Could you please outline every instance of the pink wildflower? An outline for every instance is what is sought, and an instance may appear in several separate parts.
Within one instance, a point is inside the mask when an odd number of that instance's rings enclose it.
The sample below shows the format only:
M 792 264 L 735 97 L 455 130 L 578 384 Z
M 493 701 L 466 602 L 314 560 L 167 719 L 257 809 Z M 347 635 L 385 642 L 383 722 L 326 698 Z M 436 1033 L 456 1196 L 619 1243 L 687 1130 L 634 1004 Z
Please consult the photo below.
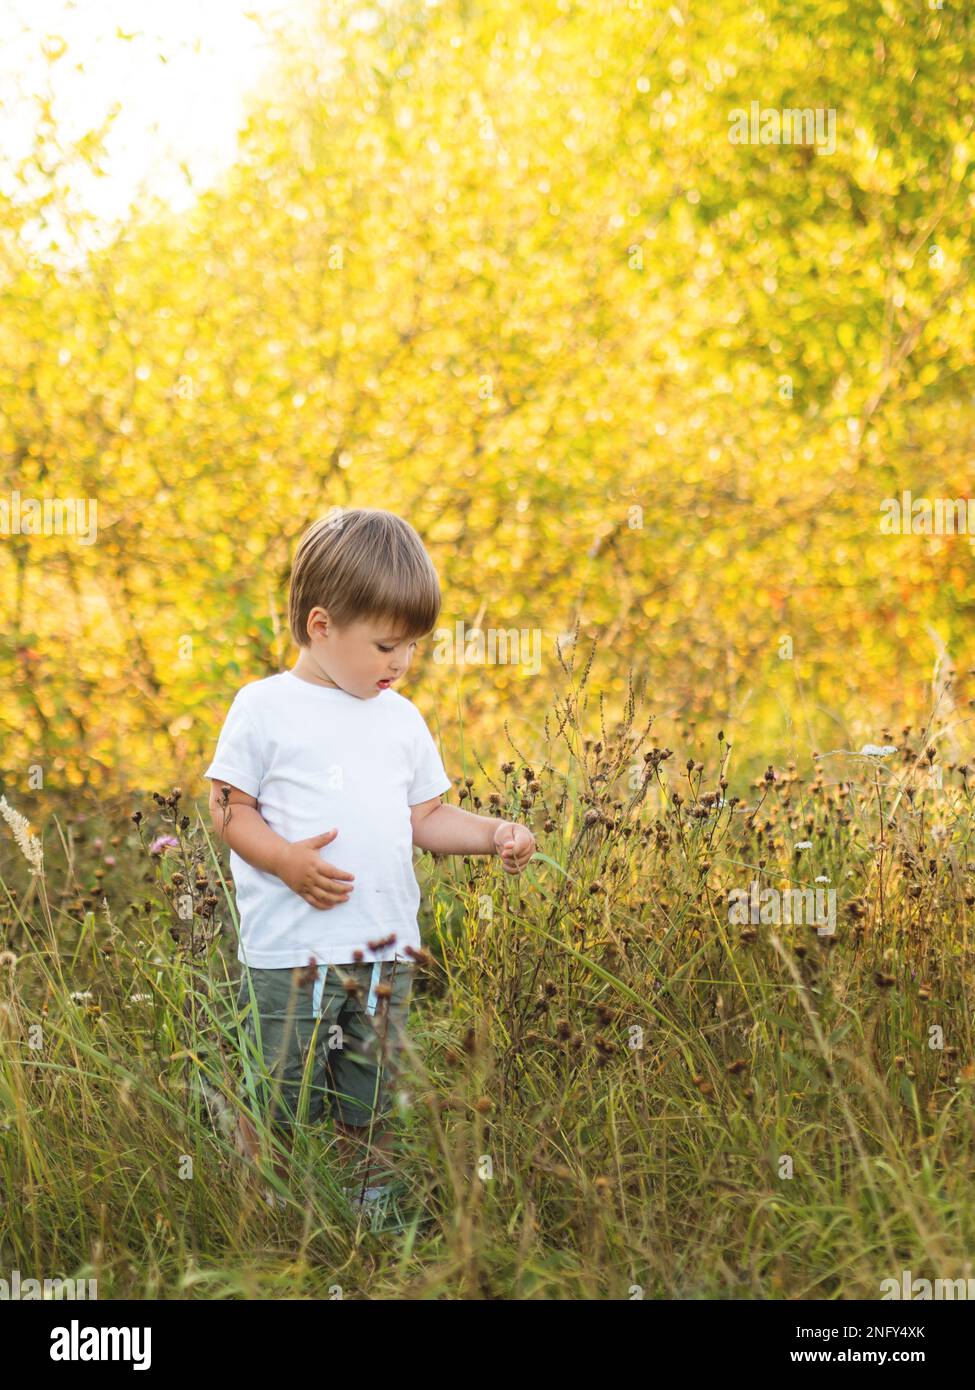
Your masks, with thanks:
M 166 847 L 178 847 L 179 841 L 171 835 L 163 835 L 154 840 L 150 848 L 150 853 L 154 855 L 162 855 Z

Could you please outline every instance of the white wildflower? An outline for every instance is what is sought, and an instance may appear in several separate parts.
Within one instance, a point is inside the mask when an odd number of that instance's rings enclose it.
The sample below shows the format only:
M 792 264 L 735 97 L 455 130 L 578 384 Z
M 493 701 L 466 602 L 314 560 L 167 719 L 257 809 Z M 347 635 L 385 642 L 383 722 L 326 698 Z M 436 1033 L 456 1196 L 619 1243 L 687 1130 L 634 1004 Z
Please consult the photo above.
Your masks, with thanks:
M 804 840 L 796 843 L 794 846 L 794 850 L 803 850 L 812 848 L 812 842 L 808 840 Z
M 42 873 L 43 869 L 43 852 L 40 840 L 29 833 L 29 822 L 27 818 L 16 812 L 7 802 L 5 797 L 0 796 L 0 814 L 9 826 L 19 847 L 30 865 L 32 874 Z
M 874 757 L 883 757 L 897 753 L 897 747 L 890 745 L 879 746 L 868 744 L 863 746 L 860 752 L 863 755 Z
M 204 1079 L 200 1078 L 199 1083 L 205 1100 L 218 1129 L 228 1139 L 236 1127 L 236 1115 L 224 1096 Z

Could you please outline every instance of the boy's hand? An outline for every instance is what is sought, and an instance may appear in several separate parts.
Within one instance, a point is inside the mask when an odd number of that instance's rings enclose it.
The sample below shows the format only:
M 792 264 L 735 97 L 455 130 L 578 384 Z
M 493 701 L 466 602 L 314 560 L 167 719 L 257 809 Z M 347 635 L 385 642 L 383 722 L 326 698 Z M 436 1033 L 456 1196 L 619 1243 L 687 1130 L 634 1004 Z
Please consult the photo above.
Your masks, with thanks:
M 293 891 L 314 907 L 327 910 L 348 900 L 354 875 L 340 869 L 321 858 L 317 850 L 334 840 L 338 830 L 334 829 L 317 836 L 291 843 L 283 853 L 277 867 L 277 876 Z
M 502 822 L 494 833 L 494 843 L 496 851 L 501 857 L 505 873 L 520 873 L 535 852 L 536 846 L 535 838 L 529 828 L 518 823 Z

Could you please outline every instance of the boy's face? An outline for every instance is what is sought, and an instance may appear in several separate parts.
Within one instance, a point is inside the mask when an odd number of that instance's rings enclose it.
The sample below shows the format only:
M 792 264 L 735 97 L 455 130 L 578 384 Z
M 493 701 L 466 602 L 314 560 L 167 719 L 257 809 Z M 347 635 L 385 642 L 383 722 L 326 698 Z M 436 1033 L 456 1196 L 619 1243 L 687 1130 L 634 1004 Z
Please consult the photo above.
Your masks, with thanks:
M 362 699 L 376 698 L 408 670 L 416 645 L 415 641 L 404 636 L 393 619 L 357 620 L 344 629 L 338 629 L 323 608 L 314 608 L 309 619 L 310 647 L 303 650 L 295 667 L 300 675 L 317 683 L 341 689 Z M 309 654 L 312 662 L 302 662 Z

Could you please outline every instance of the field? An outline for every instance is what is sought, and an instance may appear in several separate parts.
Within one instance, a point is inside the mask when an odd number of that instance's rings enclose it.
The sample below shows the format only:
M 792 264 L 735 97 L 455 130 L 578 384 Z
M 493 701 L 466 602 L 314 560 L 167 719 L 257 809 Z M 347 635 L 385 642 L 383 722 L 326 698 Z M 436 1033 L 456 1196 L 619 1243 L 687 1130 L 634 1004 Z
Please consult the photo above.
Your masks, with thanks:
M 237 1107 L 248 1103 L 226 986 L 234 973 L 233 905 L 207 820 L 177 789 L 148 798 L 143 811 L 56 816 L 42 875 L 7 862 L 0 1093 L 8 1120 L 0 1136 L 5 1205 L 0 1237 L 8 1266 L 97 1279 L 100 1298 L 880 1298 L 880 1280 L 933 1269 L 942 1278 L 967 1278 L 973 1226 L 972 1024 L 972 804 L 968 768 L 941 769 L 932 725 L 906 738 L 898 755 L 863 754 L 850 782 L 776 768 L 738 792 L 723 731 L 695 758 L 656 745 L 636 691 L 617 722 L 603 728 L 583 670 L 566 670 L 545 746 L 531 766 L 514 757 L 462 781 L 463 799 L 535 825 L 541 853 L 517 882 L 478 857 L 421 866 L 428 954 L 410 1027 L 410 1064 L 397 1100 L 401 1161 L 418 1217 L 405 1235 L 363 1232 L 343 1207 L 331 1125 L 305 1127 L 298 1142 L 287 1210 L 272 1213 L 229 1138 Z M 734 889 L 787 887 L 819 877 L 841 887 L 836 927 L 732 919 Z

